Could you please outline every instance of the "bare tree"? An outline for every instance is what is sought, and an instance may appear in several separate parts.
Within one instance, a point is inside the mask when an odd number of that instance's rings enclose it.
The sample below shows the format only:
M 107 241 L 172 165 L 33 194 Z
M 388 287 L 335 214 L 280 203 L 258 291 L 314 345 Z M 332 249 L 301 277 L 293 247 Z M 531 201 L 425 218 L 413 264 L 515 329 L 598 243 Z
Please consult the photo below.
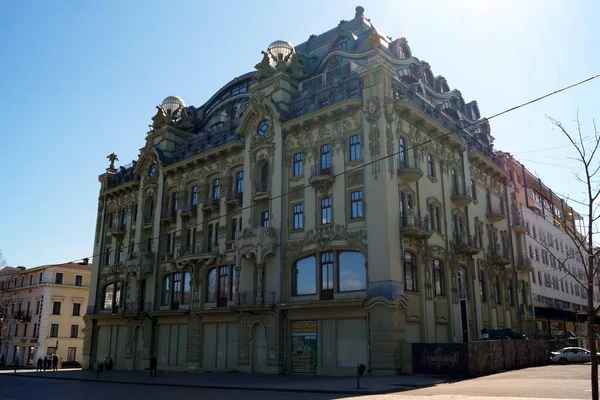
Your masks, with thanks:
M 592 363 L 591 372 L 592 399 L 599 400 L 598 385 L 598 364 L 597 349 L 593 322 L 598 311 L 594 306 L 594 290 L 599 264 L 600 247 L 594 240 L 594 234 L 598 232 L 597 223 L 600 218 L 599 206 L 600 196 L 600 179 L 598 175 L 600 168 L 600 161 L 596 157 L 600 144 L 600 138 L 594 121 L 593 128 L 594 136 L 584 136 L 581 123 L 577 114 L 575 134 L 569 132 L 562 123 L 552 118 L 548 117 L 554 126 L 560 130 L 574 147 L 576 156 L 572 158 L 581 165 L 582 171 L 575 173 L 576 180 L 582 188 L 583 198 L 571 200 L 580 205 L 582 221 L 579 228 L 575 224 L 573 216 L 561 213 L 552 205 L 545 209 L 553 215 L 554 223 L 562 228 L 569 240 L 573 245 L 573 250 L 567 253 L 565 258 L 556 257 L 552 251 L 548 251 L 549 256 L 554 257 L 556 268 L 566 275 L 570 276 L 581 286 L 587 299 L 587 340 L 591 354 Z M 583 274 L 578 273 L 577 269 L 569 267 L 566 263 L 572 260 L 577 260 L 583 267 Z M 548 250 L 553 245 L 545 239 L 536 241 Z

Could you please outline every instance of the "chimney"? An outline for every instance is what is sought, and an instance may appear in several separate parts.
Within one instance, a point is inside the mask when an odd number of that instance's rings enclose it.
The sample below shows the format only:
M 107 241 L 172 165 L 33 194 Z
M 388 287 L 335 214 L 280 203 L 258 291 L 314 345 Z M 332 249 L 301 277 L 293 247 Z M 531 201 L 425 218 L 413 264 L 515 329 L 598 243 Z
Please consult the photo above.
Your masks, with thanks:
M 82 265 L 88 265 L 89 263 L 89 258 L 84 258 L 82 261 Z

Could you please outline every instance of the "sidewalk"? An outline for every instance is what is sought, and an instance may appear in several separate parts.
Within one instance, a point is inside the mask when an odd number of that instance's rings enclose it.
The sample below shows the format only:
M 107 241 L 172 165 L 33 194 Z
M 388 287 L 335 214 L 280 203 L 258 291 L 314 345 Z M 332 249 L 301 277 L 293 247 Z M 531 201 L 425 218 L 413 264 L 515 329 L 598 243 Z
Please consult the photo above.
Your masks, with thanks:
M 122 371 L 116 370 L 100 372 L 99 378 L 96 378 L 97 371 L 72 369 L 67 370 L 40 372 L 25 370 L 19 370 L 16 374 L 11 371 L 4 371 L 0 373 L 21 377 L 28 377 L 127 384 L 172 386 L 177 387 L 189 387 L 262 391 L 300 392 L 319 393 L 352 394 L 382 394 L 432 386 L 449 381 L 442 379 L 416 375 L 380 376 L 375 377 L 365 376 L 360 379 L 360 389 L 357 389 L 355 377 L 338 377 L 254 374 L 233 372 L 229 373 L 178 372 L 160 371 L 157 377 L 151 377 L 148 371 Z

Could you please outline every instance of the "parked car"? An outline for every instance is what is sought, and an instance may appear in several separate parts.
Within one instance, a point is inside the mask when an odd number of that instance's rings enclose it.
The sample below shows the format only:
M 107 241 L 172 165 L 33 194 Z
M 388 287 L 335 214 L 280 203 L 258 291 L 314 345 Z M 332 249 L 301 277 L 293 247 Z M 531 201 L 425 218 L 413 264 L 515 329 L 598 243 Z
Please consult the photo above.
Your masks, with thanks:
M 577 347 L 568 347 L 551 353 L 551 361 L 555 363 L 559 363 L 562 365 L 569 363 L 580 363 L 591 362 L 591 352 L 583 348 Z M 599 358 L 600 357 L 600 353 L 597 353 Z

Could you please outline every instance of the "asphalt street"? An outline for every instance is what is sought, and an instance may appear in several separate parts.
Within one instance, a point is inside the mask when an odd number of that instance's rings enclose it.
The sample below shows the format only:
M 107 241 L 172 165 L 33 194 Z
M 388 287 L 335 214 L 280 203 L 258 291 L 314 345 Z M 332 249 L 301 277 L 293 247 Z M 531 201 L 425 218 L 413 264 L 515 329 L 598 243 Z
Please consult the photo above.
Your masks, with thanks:
M 245 391 L 225 389 L 182 388 L 153 385 L 136 385 L 113 383 L 71 381 L 65 380 L 14 376 L 8 373 L 0 374 L 0 400 L 9 399 L 44 399 L 53 400 L 88 399 L 92 400 L 107 399 L 134 399 L 147 400 L 168 398 L 174 395 L 180 398 L 241 399 L 304 399 L 308 396 L 313 399 L 418 400 L 456 400 L 460 399 L 505 400 L 554 399 L 587 399 L 591 397 L 589 380 L 590 364 L 584 365 L 550 366 L 512 371 L 458 382 L 442 384 L 431 387 L 383 395 L 360 396 L 327 394 Z

